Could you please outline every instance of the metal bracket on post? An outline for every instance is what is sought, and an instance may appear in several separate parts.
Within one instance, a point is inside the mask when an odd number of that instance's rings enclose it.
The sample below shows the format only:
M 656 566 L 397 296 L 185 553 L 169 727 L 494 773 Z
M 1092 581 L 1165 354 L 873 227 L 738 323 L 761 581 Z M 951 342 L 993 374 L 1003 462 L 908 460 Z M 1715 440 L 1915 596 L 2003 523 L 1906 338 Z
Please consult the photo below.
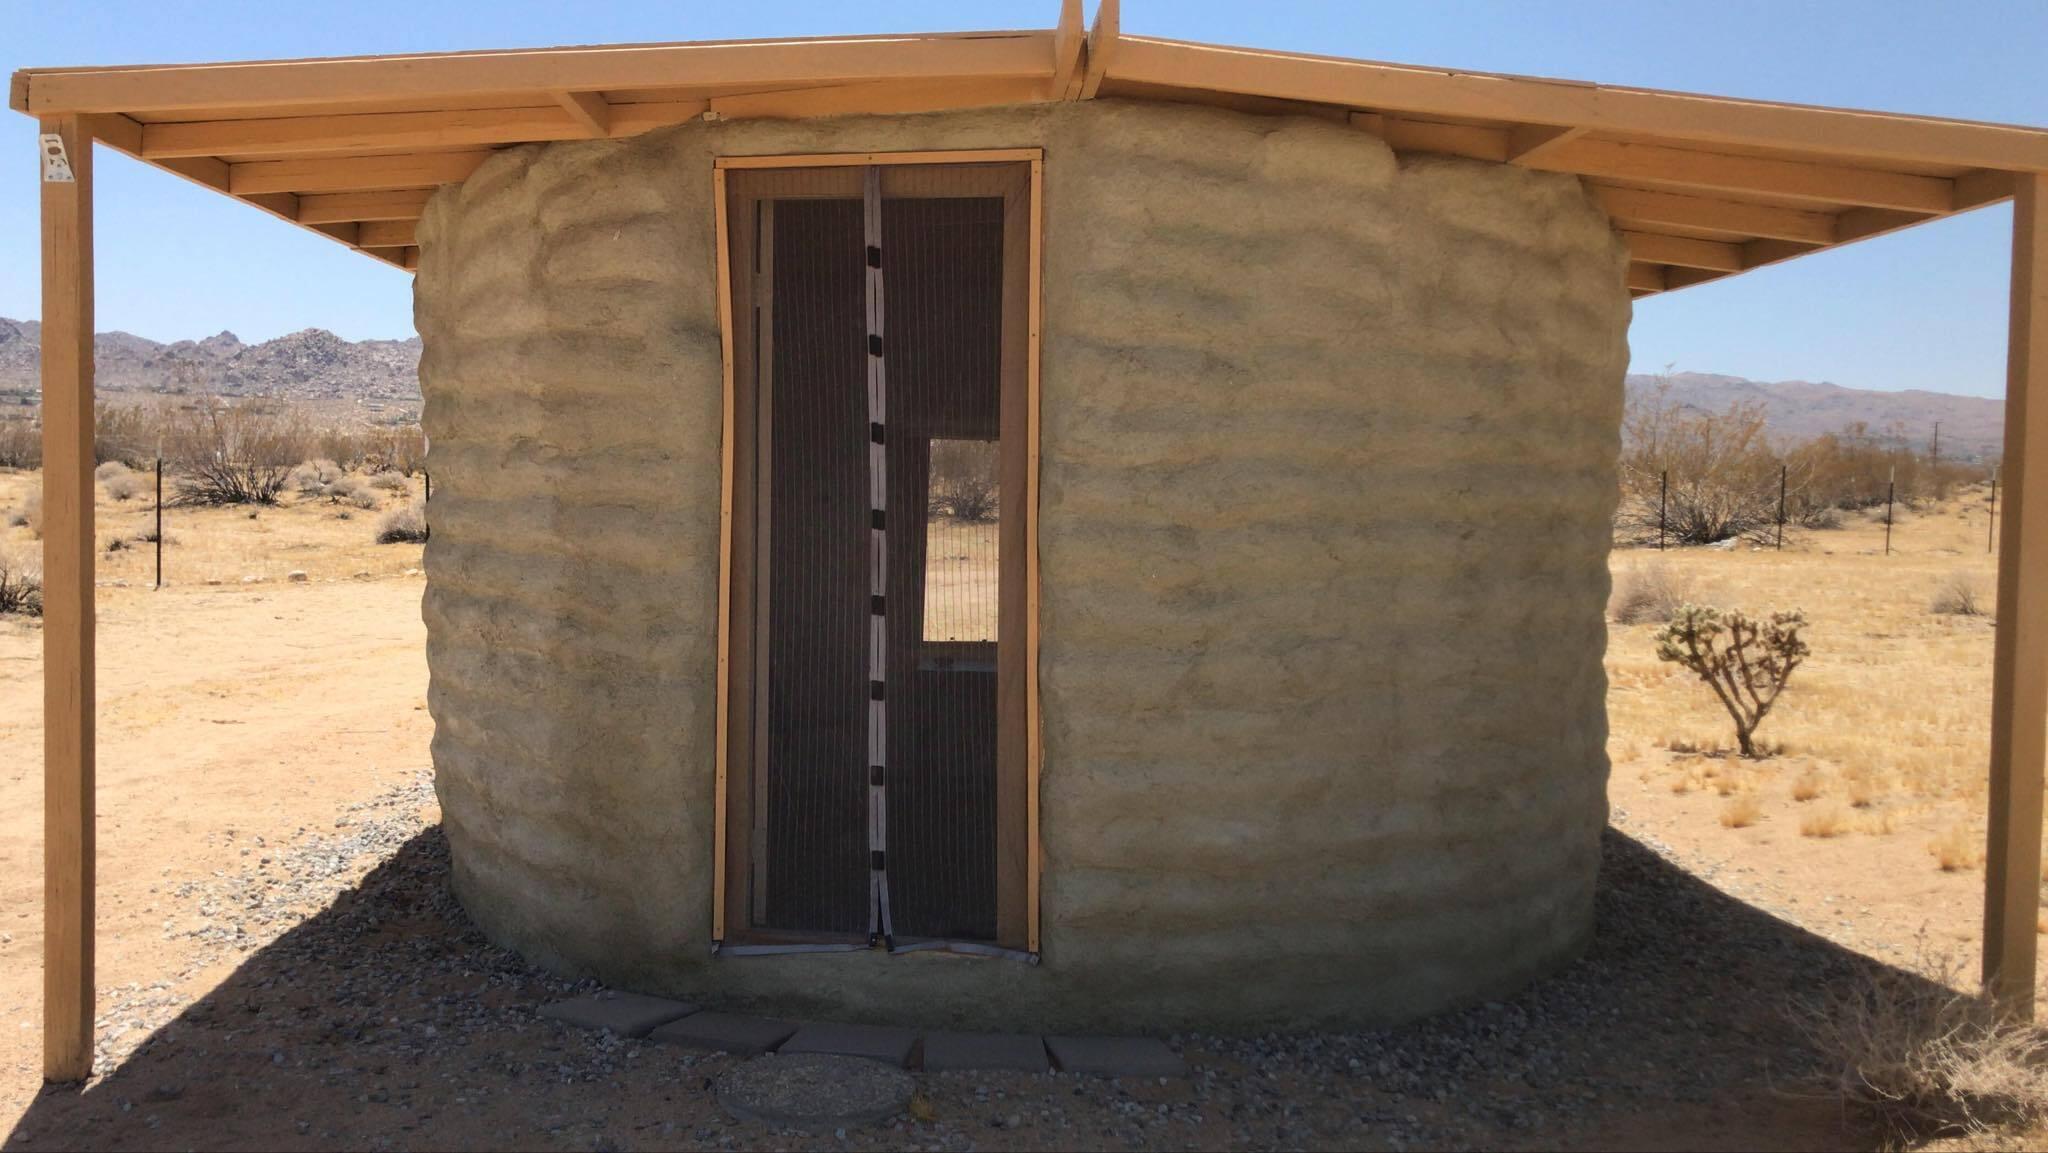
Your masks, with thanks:
M 40 135 L 39 144 L 42 160 L 42 180 L 47 183 L 73 183 L 75 178 L 62 136 L 53 133 Z

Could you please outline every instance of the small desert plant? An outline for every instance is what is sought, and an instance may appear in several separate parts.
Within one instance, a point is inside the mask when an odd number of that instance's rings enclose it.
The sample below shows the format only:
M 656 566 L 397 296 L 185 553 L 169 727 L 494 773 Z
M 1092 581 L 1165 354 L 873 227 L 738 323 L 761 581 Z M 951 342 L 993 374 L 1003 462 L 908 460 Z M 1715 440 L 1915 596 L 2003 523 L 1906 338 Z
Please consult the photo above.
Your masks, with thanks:
M 1762 816 L 1762 805 L 1754 795 L 1739 795 L 1730 799 L 1720 815 L 1720 822 L 1725 828 L 1743 828 L 1754 824 Z
M 1669 621 L 1689 598 L 1689 583 L 1670 566 L 1660 563 L 1647 563 L 1629 569 L 1617 580 L 1610 601 L 1610 616 L 1617 624 L 1630 625 L 1659 621 Z
M 109 498 L 119 502 L 124 502 L 133 499 L 143 491 L 145 478 L 124 468 L 120 471 L 101 477 L 102 486 Z
M 1940 869 L 1945 872 L 1964 872 L 1976 869 L 1984 862 L 1984 838 L 1971 832 L 1966 826 L 1952 825 L 1928 844 L 1928 852 L 1934 856 Z
M 1811 651 L 1799 634 L 1806 623 L 1801 612 L 1775 612 L 1767 620 L 1754 620 L 1741 612 L 1684 604 L 1655 636 L 1658 659 L 1686 667 L 1711 687 L 1732 718 L 1742 756 L 1758 757 L 1754 733 L 1781 694 L 1791 675 Z
M 18 525 L 27 527 L 35 538 L 41 539 L 43 529 L 43 503 L 41 490 L 38 488 L 29 492 L 15 522 Z
M 395 471 L 386 470 L 378 472 L 370 477 L 368 481 L 369 485 L 374 488 L 389 491 L 405 491 L 408 487 L 408 482 L 405 476 Z
M 29 419 L 0 419 L 0 468 L 15 469 L 35 469 L 41 466 L 41 428 Z
M 1791 796 L 1794 801 L 1803 803 L 1819 798 L 1823 793 L 1822 783 L 1815 773 L 1808 771 L 1795 778 L 1791 786 Z
M 177 468 L 177 503 L 188 505 L 274 505 L 287 484 L 292 470 L 305 459 L 309 436 L 297 411 L 254 401 L 232 403 L 210 397 L 193 408 L 174 412 L 165 424 L 166 452 Z
M 39 617 L 42 613 L 42 587 L 40 575 L 25 562 L 17 560 L 10 551 L 0 547 L 0 615 L 13 614 Z
M 1825 839 L 1843 835 L 1851 829 L 1847 813 L 1840 806 L 1830 806 L 1813 810 L 1800 820 L 1800 833 L 1804 836 Z
M 934 441 L 930 462 L 931 483 L 928 504 L 930 512 L 947 514 L 961 521 L 977 522 L 991 520 L 998 515 L 999 499 L 1000 458 L 995 442 L 960 439 Z
M 421 543 L 429 538 L 429 528 L 421 504 L 415 503 L 392 509 L 379 521 L 375 538 L 378 544 L 407 543 Z
M 326 489 L 344 476 L 344 470 L 332 460 L 322 458 L 303 462 L 292 469 L 288 475 L 288 483 L 303 495 L 311 496 L 324 495 Z
M 1979 616 L 1985 615 L 1985 610 L 1976 581 L 1964 573 L 1955 573 L 1946 578 L 1938 589 L 1930 604 L 1930 611 L 1940 615 Z
M 1922 962 L 1920 974 L 1871 964 L 1854 983 L 1829 983 L 1821 995 L 1791 1005 L 1792 1021 L 1822 1058 L 1820 1089 L 1828 1096 L 1883 1126 L 1895 1141 L 1905 1142 L 1936 1135 L 1969 1135 L 2000 1126 L 2022 1129 L 2048 1121 L 2048 1030 L 2001 1012 L 1988 993 L 1958 993 L 1964 966 L 1947 957 Z

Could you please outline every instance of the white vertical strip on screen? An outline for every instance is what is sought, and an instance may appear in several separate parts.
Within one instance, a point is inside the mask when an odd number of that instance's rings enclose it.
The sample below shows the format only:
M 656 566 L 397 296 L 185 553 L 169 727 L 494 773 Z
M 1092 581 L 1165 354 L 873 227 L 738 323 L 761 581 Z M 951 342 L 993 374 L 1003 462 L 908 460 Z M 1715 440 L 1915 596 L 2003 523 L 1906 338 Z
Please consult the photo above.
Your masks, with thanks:
M 888 890 L 886 796 L 887 704 L 886 696 L 887 664 L 887 553 L 886 390 L 880 168 L 872 166 L 865 169 L 863 195 L 865 234 L 871 552 L 871 612 L 869 642 L 869 742 L 870 944 L 879 937 L 890 949 L 894 947 Z

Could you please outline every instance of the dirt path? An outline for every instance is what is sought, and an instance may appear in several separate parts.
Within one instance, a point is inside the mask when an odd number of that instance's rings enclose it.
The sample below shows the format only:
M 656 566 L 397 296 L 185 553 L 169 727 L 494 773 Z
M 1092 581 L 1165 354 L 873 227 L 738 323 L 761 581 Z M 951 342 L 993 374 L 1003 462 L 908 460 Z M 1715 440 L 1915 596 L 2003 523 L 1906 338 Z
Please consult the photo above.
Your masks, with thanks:
M 100 1032 L 145 1033 L 153 1001 L 164 1016 L 206 992 L 226 965 L 260 942 L 246 925 L 238 943 L 234 909 L 193 910 L 173 898 L 175 886 L 262 863 L 269 849 L 314 825 L 333 825 L 349 804 L 373 797 L 425 770 L 431 726 L 425 707 L 424 629 L 417 609 L 423 583 L 417 579 L 177 587 L 164 590 L 102 589 L 99 598 L 98 696 L 99 1012 L 131 1002 L 129 1020 L 108 1020 Z M 32 624 L 0 623 L 0 1105 L 18 1114 L 39 1084 L 41 945 L 41 634 Z M 124 1049 L 117 1033 L 101 1045 L 104 1056 Z

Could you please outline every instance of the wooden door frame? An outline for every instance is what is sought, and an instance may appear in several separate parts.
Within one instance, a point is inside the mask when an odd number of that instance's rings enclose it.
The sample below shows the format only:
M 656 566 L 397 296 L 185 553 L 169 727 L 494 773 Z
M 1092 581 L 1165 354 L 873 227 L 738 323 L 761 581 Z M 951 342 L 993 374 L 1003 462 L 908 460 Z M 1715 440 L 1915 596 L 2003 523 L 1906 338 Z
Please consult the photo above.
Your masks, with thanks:
M 1005 456 L 1004 484 L 1014 480 L 1008 460 L 1016 460 L 1023 494 L 1021 600 L 1023 723 L 1021 790 L 1014 783 L 1015 769 L 998 768 L 998 798 L 1022 792 L 1021 846 L 1017 844 L 1019 822 L 997 818 L 998 944 L 1037 955 L 1040 948 L 1039 782 L 1042 757 L 1038 679 L 1038 616 L 1039 383 L 1042 282 L 1042 149 L 1018 149 L 718 157 L 713 167 L 717 302 L 722 348 L 720 572 L 716 701 L 712 943 L 769 937 L 752 928 L 747 896 L 750 821 L 734 821 L 733 809 L 750 804 L 748 789 L 731 786 L 752 781 L 752 764 L 736 764 L 736 752 L 753 744 L 745 731 L 752 698 L 734 694 L 732 684 L 755 676 L 753 626 L 757 612 L 748 580 L 754 565 L 735 553 L 757 547 L 753 522 L 756 397 L 738 384 L 738 367 L 749 355 L 736 346 L 734 293 L 751 278 L 734 267 L 728 172 L 755 169 L 823 169 L 913 165 L 1029 165 L 1023 246 L 1026 262 L 1021 389 L 1004 388 L 1005 416 L 1013 417 L 1011 396 L 1021 396 L 1024 449 Z

